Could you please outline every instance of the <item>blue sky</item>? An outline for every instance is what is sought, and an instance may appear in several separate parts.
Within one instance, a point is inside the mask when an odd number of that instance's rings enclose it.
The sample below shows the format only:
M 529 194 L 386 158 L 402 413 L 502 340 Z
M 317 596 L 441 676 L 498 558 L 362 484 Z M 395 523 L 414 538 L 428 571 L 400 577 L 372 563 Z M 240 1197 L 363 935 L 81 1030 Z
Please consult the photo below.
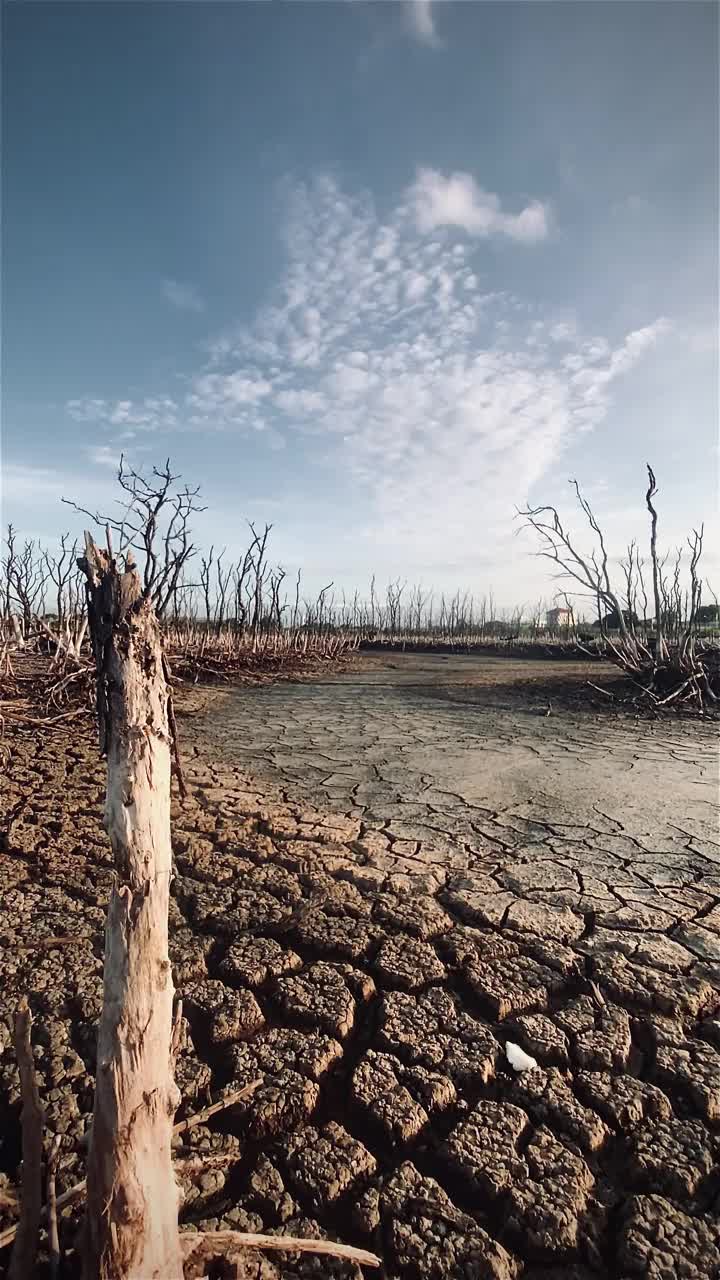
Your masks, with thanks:
M 245 518 L 273 521 L 273 553 L 291 572 L 302 563 L 310 583 L 364 584 L 372 573 L 487 590 L 506 605 L 553 591 L 526 538 L 514 536 L 513 511 L 527 499 L 570 504 L 567 478 L 577 475 L 608 525 L 617 555 L 630 536 L 644 537 L 644 462 L 653 461 L 661 488 L 661 532 L 674 544 L 688 527 L 717 512 L 718 8 L 707 3 L 474 3 L 341 0 L 238 3 L 54 3 L 3 6 L 3 519 L 44 540 L 73 523 L 59 496 L 104 504 L 113 494 L 113 467 L 121 450 L 138 467 L 171 456 L 179 471 L 202 486 L 209 510 L 197 523 L 201 541 L 241 549 Z

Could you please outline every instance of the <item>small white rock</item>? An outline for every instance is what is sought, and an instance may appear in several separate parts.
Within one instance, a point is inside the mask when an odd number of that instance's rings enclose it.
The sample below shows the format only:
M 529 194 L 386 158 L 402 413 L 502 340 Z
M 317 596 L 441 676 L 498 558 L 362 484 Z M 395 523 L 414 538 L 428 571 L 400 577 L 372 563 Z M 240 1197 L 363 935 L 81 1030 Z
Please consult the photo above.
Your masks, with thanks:
M 513 1042 L 507 1041 L 505 1047 L 506 1055 L 510 1064 L 516 1072 L 522 1072 L 534 1069 L 538 1066 L 537 1061 L 531 1056 L 524 1052 L 522 1048 Z

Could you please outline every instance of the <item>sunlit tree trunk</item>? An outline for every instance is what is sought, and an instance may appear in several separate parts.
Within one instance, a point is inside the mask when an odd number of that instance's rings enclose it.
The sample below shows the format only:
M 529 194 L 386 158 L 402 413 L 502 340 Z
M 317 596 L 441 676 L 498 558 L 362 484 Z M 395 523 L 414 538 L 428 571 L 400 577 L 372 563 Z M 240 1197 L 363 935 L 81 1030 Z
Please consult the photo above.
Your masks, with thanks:
M 99 1029 L 95 1102 L 88 1166 L 84 1269 L 87 1280 L 179 1280 L 183 1273 L 178 1230 L 179 1197 L 171 1159 L 173 1120 L 179 1097 L 174 1083 L 172 1041 L 173 985 L 168 950 L 168 913 L 171 866 L 170 815 L 171 746 L 168 722 L 168 693 L 164 675 L 160 632 L 151 600 L 143 597 L 139 577 L 131 562 L 121 573 L 110 553 L 98 549 L 86 534 L 86 556 L 80 563 L 86 574 L 90 632 L 97 669 L 100 741 L 107 758 L 106 826 L 113 850 L 116 876 L 109 904 L 105 942 L 103 1006 Z

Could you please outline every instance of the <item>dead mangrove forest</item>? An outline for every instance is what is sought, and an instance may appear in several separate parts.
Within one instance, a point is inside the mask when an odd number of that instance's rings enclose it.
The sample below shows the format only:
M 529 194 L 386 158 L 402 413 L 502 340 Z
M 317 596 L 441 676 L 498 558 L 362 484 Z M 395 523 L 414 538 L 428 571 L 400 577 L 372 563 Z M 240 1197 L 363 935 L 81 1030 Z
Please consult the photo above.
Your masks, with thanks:
M 648 466 L 647 508 L 650 521 L 647 554 L 631 541 L 623 558 L 612 560 L 602 529 L 576 481 L 571 482 L 591 540 L 590 548 L 578 547 L 553 506 L 526 507 L 519 514 L 539 538 L 539 555 L 552 562 L 562 585 L 547 599 L 513 609 L 499 609 L 491 592 L 457 591 L 451 595 L 398 578 L 379 587 L 373 575 L 367 591 L 348 593 L 329 582 L 310 597 L 304 588 L 301 569 L 292 576 L 271 558 L 271 524 L 248 524 L 247 547 L 239 557 L 213 545 L 205 551 L 193 540 L 193 517 L 204 510 L 199 489 L 186 485 L 167 462 L 143 474 L 120 461 L 117 500 L 113 512 L 87 511 L 68 499 L 67 508 L 105 530 L 110 551 L 138 563 L 143 596 L 152 600 L 175 676 L 192 680 L 223 679 L 239 673 L 262 676 L 342 657 L 360 646 L 465 650 L 479 646 L 513 646 L 516 654 L 531 645 L 535 654 L 584 653 L 610 658 L 654 706 L 682 702 L 698 706 L 714 706 L 720 692 L 717 641 L 720 617 L 717 598 L 702 573 L 703 528 L 696 529 L 673 554 L 659 550 L 656 477 Z M 7 527 L 2 562 L 0 659 L 5 679 L 12 679 L 14 656 L 38 651 L 50 656 L 53 678 L 47 681 L 49 709 L 58 713 L 89 672 L 85 594 L 78 541 L 64 531 L 53 550 Z

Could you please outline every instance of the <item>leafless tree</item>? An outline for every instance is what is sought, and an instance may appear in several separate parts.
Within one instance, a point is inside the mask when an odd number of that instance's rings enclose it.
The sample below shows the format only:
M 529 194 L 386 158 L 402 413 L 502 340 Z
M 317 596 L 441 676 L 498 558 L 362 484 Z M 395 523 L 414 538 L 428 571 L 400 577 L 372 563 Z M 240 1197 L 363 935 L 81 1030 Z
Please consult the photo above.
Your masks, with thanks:
M 70 533 L 63 533 L 60 539 L 60 552 L 52 556 L 47 550 L 43 551 L 42 556 L 49 577 L 55 587 L 57 628 L 60 633 L 66 622 L 66 613 L 71 614 L 75 594 L 71 589 L 71 584 L 79 580 L 79 571 L 77 565 L 77 539 L 70 543 Z
M 169 458 L 161 468 L 153 466 L 149 476 L 127 467 L 121 455 L 117 478 L 123 497 L 118 500 L 120 512 L 107 514 L 89 511 L 73 501 L 63 498 L 64 502 L 114 533 L 118 536 L 117 555 L 125 555 L 129 549 L 138 552 L 144 559 L 142 581 L 144 597 L 153 599 L 156 615 L 162 617 L 174 597 L 186 565 L 197 550 L 191 539 L 190 518 L 206 509 L 197 502 L 201 488 L 177 484 L 183 477 L 172 472 Z
M 247 621 L 249 602 L 253 592 L 248 585 L 253 562 L 252 561 L 252 545 L 246 551 L 242 559 L 237 562 L 232 571 L 234 617 L 235 629 L 240 635 L 244 633 Z
M 603 615 L 603 607 L 616 615 L 623 640 L 629 643 L 631 640 L 620 601 L 611 584 L 608 554 L 603 533 L 588 502 L 581 493 L 577 480 L 571 480 L 578 501 L 597 543 L 590 552 L 581 554 L 576 548 L 556 509 L 552 506 L 528 507 L 518 512 L 541 538 L 541 549 L 537 554 L 555 563 L 561 571 L 554 576 L 574 581 L 587 590 L 595 600 L 600 621 Z
M 34 614 L 43 607 L 46 589 L 46 578 L 39 546 L 33 540 L 27 539 L 19 549 L 16 545 L 16 530 L 9 524 L 6 539 L 7 551 L 2 564 L 5 580 L 4 603 L 6 617 L 11 620 L 17 607 L 22 617 L 22 635 L 26 639 L 30 632 Z
M 633 539 L 628 545 L 626 558 L 620 561 L 625 581 L 625 612 L 628 627 L 632 634 L 636 633 L 638 579 L 637 548 L 636 544 Z
M 579 552 L 554 507 L 546 506 L 525 509 L 519 513 L 541 538 L 540 554 L 559 566 L 560 575 L 576 583 L 594 595 L 601 623 L 603 604 L 617 619 L 621 635 L 618 644 L 603 632 L 610 656 L 627 672 L 639 680 L 658 705 L 663 705 L 684 695 L 702 706 L 704 697 L 716 702 L 718 692 L 713 687 L 715 667 L 709 663 L 705 653 L 697 650 L 694 642 L 697 616 L 701 595 L 699 568 L 703 541 L 703 529 L 695 530 L 688 542 L 691 554 L 690 572 L 691 586 L 688 608 L 684 607 L 680 582 L 681 555 L 677 554 L 671 583 L 666 582 L 657 546 L 657 513 L 652 500 L 658 491 L 652 467 L 647 466 L 649 484 L 646 494 L 646 503 L 651 519 L 650 548 L 656 616 L 654 645 L 644 642 L 625 618 L 632 620 L 636 579 L 641 573 L 637 550 L 632 546 L 623 565 L 628 612 L 624 611 L 610 578 L 609 558 L 603 533 L 576 481 L 571 481 L 581 508 L 595 537 L 596 545 L 588 554 Z M 672 617 L 677 618 L 673 653 L 669 650 L 666 633 Z M 680 642 L 679 620 L 685 614 L 685 629 Z
M 646 494 L 646 505 L 651 517 L 651 526 L 650 549 L 655 610 L 655 624 L 657 656 L 661 661 L 666 655 L 665 643 L 663 634 L 660 577 L 657 549 L 657 525 L 658 521 L 657 512 L 652 501 L 658 492 L 654 473 L 651 466 L 647 463 L 648 487 Z
M 3 596 L 3 617 L 9 621 L 13 611 L 13 579 L 15 571 L 17 558 L 16 543 L 17 532 L 11 523 L 7 526 L 7 532 L 5 540 L 6 548 L 6 553 L 2 561 L 2 568 L 4 577 Z
M 211 572 L 214 561 L 214 546 L 211 545 L 208 555 L 200 557 L 200 568 L 199 572 L 200 584 L 203 594 L 205 609 L 205 613 L 208 629 L 210 628 L 212 617 L 211 592 Z
M 265 561 L 268 537 L 273 525 L 266 524 L 262 534 L 258 534 L 253 523 L 249 521 L 249 527 L 253 537 L 250 562 L 254 576 L 254 588 L 253 593 L 251 626 L 254 644 L 257 640 L 262 615 L 263 601 L 263 593 L 270 570 Z
M 697 621 L 698 612 L 700 608 L 702 595 L 702 581 L 698 571 L 703 547 L 704 525 L 701 525 L 700 530 L 693 530 L 692 535 L 687 539 L 690 552 L 690 602 L 687 614 L 686 626 L 681 643 L 681 653 L 684 658 L 692 639 Z
M 224 549 L 218 557 L 216 564 L 216 600 L 215 623 L 215 634 L 220 637 L 225 620 L 227 604 L 227 598 L 233 570 L 232 565 L 226 567 L 223 565 Z
M 280 603 L 280 591 L 287 572 L 279 565 L 277 569 L 270 577 L 270 617 L 275 628 L 279 631 L 282 626 L 282 615 L 287 606 Z
M 295 587 L 295 595 L 292 616 L 292 630 L 296 633 L 299 623 L 300 590 L 301 584 L 301 570 L 298 568 Z

